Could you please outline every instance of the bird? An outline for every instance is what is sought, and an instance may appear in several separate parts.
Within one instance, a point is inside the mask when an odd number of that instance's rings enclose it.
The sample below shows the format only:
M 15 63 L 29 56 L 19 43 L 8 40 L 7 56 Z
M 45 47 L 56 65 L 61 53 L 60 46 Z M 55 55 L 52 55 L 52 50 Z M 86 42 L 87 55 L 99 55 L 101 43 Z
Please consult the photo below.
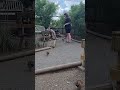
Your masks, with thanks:
M 78 90 L 82 90 L 81 89 L 83 85 L 83 81 L 79 80 L 78 82 L 77 80 L 76 86 L 80 89 Z
M 63 37 L 62 41 L 64 42 L 65 41 Z
M 46 55 L 48 56 L 50 54 L 47 50 Z

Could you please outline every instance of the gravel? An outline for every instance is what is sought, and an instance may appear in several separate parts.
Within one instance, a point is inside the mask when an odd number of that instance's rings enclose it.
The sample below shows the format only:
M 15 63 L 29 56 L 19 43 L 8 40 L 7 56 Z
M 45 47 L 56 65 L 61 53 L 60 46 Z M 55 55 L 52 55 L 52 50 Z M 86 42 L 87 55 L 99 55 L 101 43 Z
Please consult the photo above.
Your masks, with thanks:
M 35 90 L 78 90 L 78 89 L 75 84 L 78 80 L 82 80 L 85 86 L 85 73 L 81 71 L 77 68 L 70 68 L 72 69 L 68 69 L 64 70 L 51 73 L 48 73 L 40 75 L 36 75 L 35 78 Z M 85 90 L 85 89 L 84 85 L 81 90 Z
M 80 47 L 80 43 L 75 42 L 73 41 L 70 43 L 65 43 L 60 39 L 58 39 L 57 42 L 57 44 L 55 48 L 53 49 L 43 51 L 39 52 L 38 51 L 35 55 L 35 69 L 38 70 L 36 69 L 41 69 L 49 67 L 56 66 L 58 65 L 71 63 L 80 61 L 80 53 L 84 50 Z M 37 75 L 35 77 L 35 90 L 78 90 L 78 89 L 75 84 L 78 80 L 82 80 L 85 84 L 84 80 L 85 82 L 85 72 L 83 72 L 78 68 L 72 68 L 64 70 L 63 70 L 50 73 L 43 74 Z M 49 54 L 47 57 L 46 52 L 49 52 Z M 81 90 L 85 90 L 84 86 Z
M 54 66 L 58 65 L 71 63 L 80 61 L 80 53 L 84 50 L 80 47 L 80 43 L 74 42 L 74 41 L 70 43 L 64 43 L 60 38 L 58 41 L 57 39 L 57 44 L 55 48 L 52 49 L 39 52 L 36 52 L 35 55 L 35 69 L 38 70 L 36 69 L 41 69 Z M 49 52 L 49 54 L 47 57 L 46 52 Z

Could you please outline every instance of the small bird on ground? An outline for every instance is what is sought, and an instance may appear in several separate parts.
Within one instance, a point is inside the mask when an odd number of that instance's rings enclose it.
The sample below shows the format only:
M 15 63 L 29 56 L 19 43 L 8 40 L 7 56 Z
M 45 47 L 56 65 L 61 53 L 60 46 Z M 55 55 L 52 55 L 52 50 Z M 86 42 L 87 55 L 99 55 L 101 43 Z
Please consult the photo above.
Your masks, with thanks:
M 46 52 L 47 57 L 50 53 L 48 52 Z
M 82 90 L 81 89 L 83 85 L 83 81 L 79 80 L 78 82 L 77 80 L 76 86 L 80 89 L 78 90 Z

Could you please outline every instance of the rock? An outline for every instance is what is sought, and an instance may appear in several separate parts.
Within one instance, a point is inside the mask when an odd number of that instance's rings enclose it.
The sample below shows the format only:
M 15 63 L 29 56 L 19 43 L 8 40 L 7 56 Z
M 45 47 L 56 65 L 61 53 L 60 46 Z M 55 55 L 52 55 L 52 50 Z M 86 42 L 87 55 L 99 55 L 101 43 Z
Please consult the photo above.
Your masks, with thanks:
M 69 80 L 68 82 L 67 80 L 67 84 L 70 84 Z
M 59 85 L 54 85 L 57 87 Z

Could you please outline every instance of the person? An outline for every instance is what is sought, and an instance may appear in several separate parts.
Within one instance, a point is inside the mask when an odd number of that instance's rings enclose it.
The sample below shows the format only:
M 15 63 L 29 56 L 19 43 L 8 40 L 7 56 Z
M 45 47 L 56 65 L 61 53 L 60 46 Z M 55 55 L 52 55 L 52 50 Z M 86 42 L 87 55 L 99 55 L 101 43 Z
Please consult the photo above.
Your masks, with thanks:
M 65 19 L 64 28 L 65 26 L 66 36 L 66 42 L 69 43 L 71 42 L 71 33 L 70 35 L 71 29 L 71 20 L 68 14 L 66 13 L 64 13 Z
M 61 35 L 59 31 L 57 30 L 55 30 L 56 36 L 57 37 L 61 37 Z
M 55 31 L 50 28 L 50 25 L 47 30 L 50 32 L 50 37 L 51 35 L 50 39 L 51 37 L 52 41 L 50 44 L 51 47 L 55 48 L 56 44 L 56 39 L 57 39 Z
M 55 31 L 50 28 L 50 25 L 47 30 L 49 31 L 52 39 L 55 40 L 56 40 L 56 35 Z

